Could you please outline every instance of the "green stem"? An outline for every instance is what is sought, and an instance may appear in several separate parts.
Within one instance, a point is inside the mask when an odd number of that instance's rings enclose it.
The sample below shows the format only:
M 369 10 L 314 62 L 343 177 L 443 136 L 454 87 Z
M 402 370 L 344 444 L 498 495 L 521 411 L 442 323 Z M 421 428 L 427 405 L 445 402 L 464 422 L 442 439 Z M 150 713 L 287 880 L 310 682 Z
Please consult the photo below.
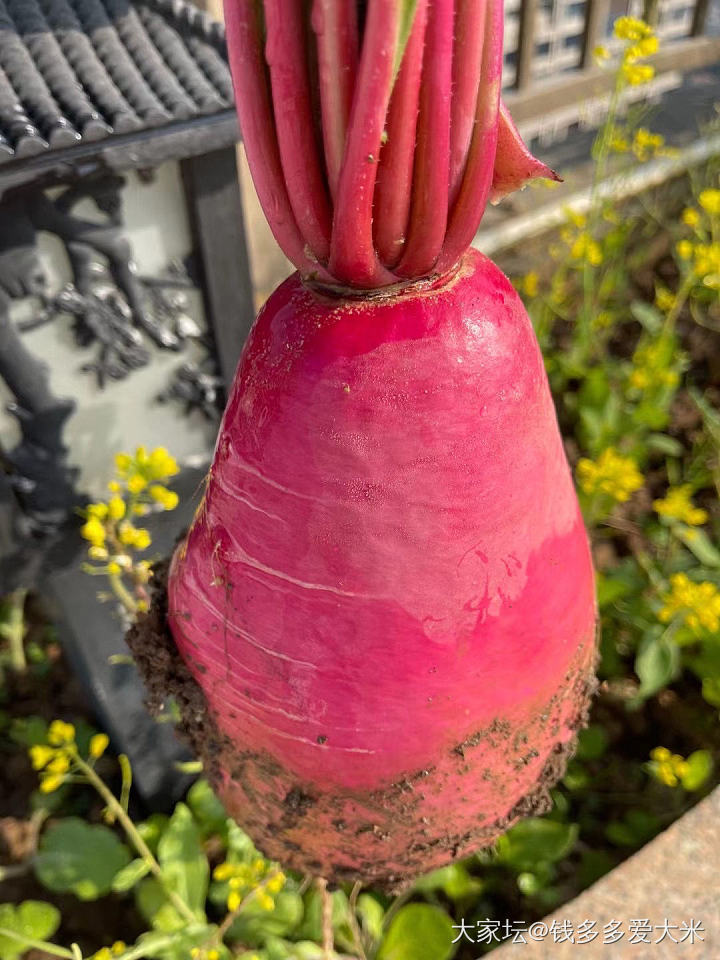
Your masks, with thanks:
M 197 918 L 191 909 L 177 893 L 169 887 L 160 865 L 141 836 L 132 820 L 121 804 L 92 767 L 76 754 L 74 758 L 76 764 L 91 784 L 101 796 L 109 809 L 122 826 L 131 842 L 151 873 L 155 876 L 172 905 L 187 922 L 195 922 Z
M 605 176 L 610 148 L 611 137 L 614 130 L 620 97 L 624 86 L 622 70 L 618 69 L 608 109 L 608 115 L 594 144 L 593 153 L 597 146 L 592 182 L 587 224 L 587 232 L 590 237 L 594 238 L 598 223 L 599 209 L 598 197 L 600 185 Z M 583 265 L 583 307 L 580 319 L 582 325 L 580 333 L 581 338 L 586 345 L 590 342 L 592 304 L 594 300 L 594 270 L 586 256 Z
M 37 940 L 25 936 L 7 928 L 0 927 L 0 936 L 19 942 L 27 949 L 33 949 L 40 950 L 50 955 L 71 960 L 75 960 L 76 955 L 70 950 L 59 946 L 50 942 Z
M 7 639 L 11 666 L 14 671 L 20 673 L 24 672 L 27 667 L 27 662 L 24 647 L 25 624 L 24 611 L 27 592 L 27 588 L 18 588 L 8 596 L 9 614 L 7 622 L 2 627 L 2 635 Z
M 123 583 L 121 575 L 114 573 L 109 573 L 108 578 L 112 590 L 115 595 L 129 614 L 133 616 L 137 613 L 137 606 L 133 598 Z

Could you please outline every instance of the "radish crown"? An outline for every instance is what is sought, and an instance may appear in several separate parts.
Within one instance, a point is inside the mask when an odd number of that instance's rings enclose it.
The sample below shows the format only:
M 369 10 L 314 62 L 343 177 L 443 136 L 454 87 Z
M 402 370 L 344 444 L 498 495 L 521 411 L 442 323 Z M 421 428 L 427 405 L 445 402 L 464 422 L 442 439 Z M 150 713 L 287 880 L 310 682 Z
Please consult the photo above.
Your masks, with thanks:
M 536 177 L 558 177 L 528 152 L 501 101 L 503 0 L 225 0 L 229 53 L 243 140 L 260 201 L 278 244 L 305 278 L 358 289 L 375 289 L 442 273 L 453 267 L 471 243 L 489 199 L 494 201 Z

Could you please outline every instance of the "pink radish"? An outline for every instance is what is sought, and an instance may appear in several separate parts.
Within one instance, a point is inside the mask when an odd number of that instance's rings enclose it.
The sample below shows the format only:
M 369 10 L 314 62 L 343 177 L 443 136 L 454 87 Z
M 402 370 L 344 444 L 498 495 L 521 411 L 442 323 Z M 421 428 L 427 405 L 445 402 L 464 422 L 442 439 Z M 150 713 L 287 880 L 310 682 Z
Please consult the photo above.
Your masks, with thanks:
M 490 260 L 468 249 L 487 201 L 550 171 L 528 153 L 500 101 L 502 0 L 368 0 L 363 18 L 353 0 L 314 0 L 310 33 L 299 0 L 226 0 L 229 46 L 242 129 L 258 192 L 276 237 L 299 270 L 272 295 L 253 327 L 236 374 L 201 507 L 170 568 L 169 625 L 180 653 L 200 687 L 220 738 L 206 750 L 223 802 L 267 855 L 335 881 L 356 877 L 390 886 L 489 843 L 518 817 L 543 804 L 586 713 L 595 653 L 595 602 L 589 551 L 537 342 L 519 297 Z

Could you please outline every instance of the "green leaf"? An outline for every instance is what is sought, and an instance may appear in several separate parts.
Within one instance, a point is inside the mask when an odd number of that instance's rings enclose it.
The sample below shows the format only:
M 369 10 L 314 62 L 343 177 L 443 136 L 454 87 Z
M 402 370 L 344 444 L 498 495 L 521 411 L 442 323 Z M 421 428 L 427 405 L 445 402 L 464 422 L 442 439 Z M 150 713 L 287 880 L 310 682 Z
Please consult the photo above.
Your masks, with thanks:
M 116 893 L 124 893 L 130 890 L 142 879 L 149 873 L 149 868 L 147 864 L 144 860 L 138 858 L 133 860 L 119 871 L 115 876 L 112 883 L 112 890 Z
M 707 677 L 702 679 L 702 695 L 706 702 L 713 706 L 720 708 L 720 678 L 714 677 Z
M 628 847 L 641 846 L 657 833 L 661 825 L 659 819 L 654 815 L 642 810 L 637 809 L 628 811 L 622 820 L 611 821 L 606 828 L 605 833 L 609 841 L 617 846 Z
M 674 438 L 662 433 L 652 433 L 646 437 L 647 446 L 651 449 L 672 457 L 678 457 L 682 456 L 684 449 L 681 443 Z
M 419 879 L 416 883 L 416 887 L 420 892 L 428 893 L 441 889 L 451 900 L 456 901 L 478 894 L 482 891 L 483 885 L 481 881 L 471 876 L 466 867 L 458 862 L 436 870 Z
M 447 913 L 438 907 L 427 904 L 411 903 L 401 908 L 393 918 L 377 953 L 376 960 L 447 960 L 455 950 L 452 943 L 454 936 L 452 920 Z
M 661 312 L 654 306 L 643 301 L 633 301 L 630 306 L 630 310 L 635 320 L 639 322 L 647 332 L 652 335 L 656 335 L 660 333 L 664 324 L 664 318 Z
M 284 889 L 275 899 L 275 908 L 271 911 L 263 910 L 256 900 L 249 901 L 228 932 L 228 939 L 238 940 L 250 946 L 262 946 L 270 936 L 283 937 L 296 933 L 305 939 L 308 935 L 297 930 L 303 919 L 304 907 L 302 898 L 298 893 Z
M 376 898 L 369 894 L 363 893 L 358 898 L 356 907 L 356 911 L 362 928 L 374 942 L 379 940 L 382 934 L 383 921 L 385 912 L 383 907 Z
M 720 567 L 720 552 L 712 543 L 704 530 L 678 523 L 671 526 L 673 533 L 695 556 L 703 565 L 715 568 Z
M 606 751 L 608 744 L 608 736 L 604 727 L 599 724 L 593 724 L 580 731 L 578 738 L 577 757 L 582 760 L 591 760 L 600 758 Z
M 540 818 L 528 818 L 513 827 L 497 840 L 497 856 L 499 860 L 521 871 L 536 871 L 539 863 L 543 861 L 552 863 L 565 857 L 574 846 L 578 835 L 578 826 Z
M 713 758 L 709 751 L 705 750 L 698 750 L 689 755 L 687 759 L 688 769 L 684 775 L 680 778 L 682 786 L 685 790 L 692 791 L 699 789 L 706 783 L 712 772 L 713 766 Z
M 178 803 L 167 827 L 163 833 L 158 844 L 158 859 L 168 886 L 200 917 L 204 917 L 204 907 L 208 888 L 209 874 L 209 865 L 202 847 L 200 832 L 188 807 L 183 803 Z
M 10 736 L 19 746 L 27 748 L 33 746 L 47 743 L 47 738 L 48 724 L 44 719 L 38 716 L 28 716 L 30 717 L 18 718 L 13 719 L 10 731 Z
M 214 793 L 207 780 L 202 779 L 197 781 L 191 786 L 186 798 L 187 803 L 205 835 L 218 834 L 225 832 L 227 817 L 227 812 Z
M 16 905 L 8 903 L 0 905 L 0 928 L 4 929 L 33 940 L 45 941 L 53 935 L 59 927 L 61 918 L 59 910 L 53 905 L 39 901 L 29 900 Z M 5 960 L 14 960 L 28 950 L 21 942 L 0 933 L 0 956 Z
M 169 901 L 159 882 L 153 877 L 148 877 L 141 881 L 134 889 L 136 907 L 147 922 L 157 931 L 164 933 L 168 933 L 180 930 L 186 925 L 185 919 L 181 917 Z
M 653 695 L 674 680 L 678 675 L 680 664 L 680 651 L 676 644 L 662 634 L 661 636 L 653 635 L 646 635 L 641 640 L 635 660 L 634 670 L 641 681 L 637 696 L 640 700 L 645 699 Z
M 56 892 L 73 892 L 80 900 L 94 900 L 110 892 L 115 875 L 129 863 L 131 858 L 128 849 L 108 827 L 101 825 L 90 825 L 78 818 L 67 818 L 54 824 L 44 833 L 34 863 L 35 872 L 40 882 L 47 888 Z

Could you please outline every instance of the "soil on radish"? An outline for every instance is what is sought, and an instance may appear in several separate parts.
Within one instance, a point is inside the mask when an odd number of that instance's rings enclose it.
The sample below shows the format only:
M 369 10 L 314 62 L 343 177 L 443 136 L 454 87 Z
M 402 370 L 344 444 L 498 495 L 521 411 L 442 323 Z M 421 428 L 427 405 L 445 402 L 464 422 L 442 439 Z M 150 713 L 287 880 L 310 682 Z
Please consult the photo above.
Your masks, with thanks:
M 269 754 L 252 751 L 238 751 L 219 729 L 207 709 L 204 695 L 179 654 L 167 625 L 167 563 L 156 567 L 150 611 L 138 618 L 126 638 L 146 687 L 148 708 L 155 714 L 163 710 L 168 698 L 172 697 L 182 717 L 176 729 L 191 751 L 203 761 L 205 774 L 212 784 L 221 776 L 220 759 L 226 751 L 234 754 L 231 778 L 247 784 L 246 767 L 263 772 L 273 781 L 284 782 L 288 776 Z M 479 849 L 521 817 L 542 815 L 552 808 L 550 789 L 561 778 L 576 748 L 576 735 L 566 742 L 556 744 L 531 790 L 500 819 L 476 831 L 459 835 L 447 834 L 427 840 L 419 836 L 410 850 L 420 864 L 428 850 L 443 850 L 452 858 L 466 854 L 469 845 Z M 302 783 L 294 783 L 286 789 L 270 855 L 291 867 L 299 850 L 289 833 L 317 803 L 335 805 L 338 815 L 344 808 L 337 797 L 316 797 Z M 458 759 L 458 772 L 461 776 L 470 769 L 466 761 L 468 752 L 486 745 L 495 749 L 507 744 L 518 755 L 518 766 L 527 765 L 539 755 L 522 729 L 513 735 L 511 724 L 498 718 L 487 727 L 479 730 L 454 746 L 451 751 Z M 361 865 L 376 886 L 395 893 L 406 888 L 413 877 L 383 872 L 382 844 L 390 836 L 369 819 L 360 818 L 351 825 L 338 816 L 331 816 L 339 848 L 350 831 L 356 836 L 369 834 L 377 856 Z M 364 808 L 368 803 L 389 812 L 392 820 L 401 819 L 414 809 L 422 790 L 422 783 L 434 770 L 413 770 L 385 788 L 357 798 Z M 566 686 L 576 686 L 575 701 L 581 705 L 570 727 L 575 733 L 587 725 L 592 697 L 598 683 L 583 670 L 574 674 L 571 669 L 565 679 Z M 332 876 L 325 878 L 336 884 L 355 881 L 356 872 L 337 862 Z M 541 720 L 552 723 L 557 696 L 552 697 Z M 243 826 L 252 835 L 256 826 L 251 809 Z M 554 737 L 559 734 L 559 724 L 549 730 Z M 488 770 L 487 779 L 494 775 Z

